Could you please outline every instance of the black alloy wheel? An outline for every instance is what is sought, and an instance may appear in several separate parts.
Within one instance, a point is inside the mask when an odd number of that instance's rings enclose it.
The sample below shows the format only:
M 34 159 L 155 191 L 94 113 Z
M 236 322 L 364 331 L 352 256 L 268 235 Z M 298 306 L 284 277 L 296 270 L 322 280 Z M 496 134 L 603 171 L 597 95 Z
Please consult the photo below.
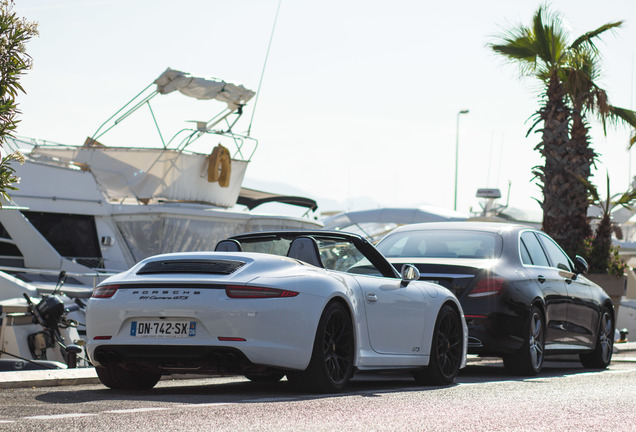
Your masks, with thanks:
M 545 326 L 542 312 L 535 306 L 531 306 L 530 313 L 525 325 L 525 337 L 523 345 L 518 352 L 503 357 L 504 365 L 509 372 L 516 375 L 520 375 L 529 376 L 536 375 L 541 371 L 544 360 L 545 338 Z
M 580 360 L 585 368 L 604 369 L 608 367 L 611 361 L 613 349 L 614 321 L 610 310 L 608 307 L 604 307 L 600 318 L 595 349 L 589 353 L 580 354 Z
M 429 364 L 425 369 L 414 372 L 413 375 L 417 383 L 423 385 L 447 385 L 453 383 L 459 372 L 462 360 L 463 352 L 463 329 L 460 316 L 456 309 L 447 304 L 441 308 L 436 322 L 432 340 Z
M 337 302 L 332 302 L 325 308 L 318 325 L 311 360 L 308 368 L 302 372 L 287 372 L 287 379 L 300 390 L 324 393 L 338 392 L 344 389 L 353 375 L 354 344 L 353 327 L 350 315 L 346 307 Z

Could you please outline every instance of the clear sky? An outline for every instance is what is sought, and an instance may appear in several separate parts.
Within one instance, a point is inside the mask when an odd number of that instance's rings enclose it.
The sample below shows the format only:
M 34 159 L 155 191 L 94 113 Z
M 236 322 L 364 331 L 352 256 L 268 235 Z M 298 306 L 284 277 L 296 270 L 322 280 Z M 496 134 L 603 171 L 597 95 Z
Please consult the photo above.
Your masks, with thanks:
M 458 211 L 466 212 L 479 205 L 474 192 L 481 187 L 499 187 L 505 197 L 510 183 L 510 205 L 537 213 L 541 193 L 532 180 L 531 167 L 543 163 L 533 148 L 541 139 L 536 133 L 526 138 L 530 117 L 538 107 L 539 86 L 531 79 L 520 79 L 517 69 L 491 53 L 486 45 L 506 27 L 519 23 L 528 25 L 540 2 L 499 0 L 441 2 L 406 0 L 377 1 L 373 0 L 283 0 L 250 132 L 260 143 L 248 169 L 245 186 L 289 194 L 301 194 L 316 199 L 322 211 L 355 210 L 383 206 L 416 206 L 424 204 L 453 209 L 457 112 L 470 109 L 459 121 Z M 28 94 L 18 98 L 22 112 L 18 135 L 81 145 L 108 117 L 169 67 L 202 76 L 215 76 L 257 90 L 279 0 L 16 0 L 15 11 L 26 19 L 38 22 L 40 35 L 26 46 L 35 63 L 22 82 Z M 614 105 L 634 109 L 636 2 L 632 0 L 559 0 L 551 2 L 552 9 L 560 12 L 576 36 L 611 21 L 625 20 L 624 26 L 601 40 L 604 70 L 601 82 Z M 606 170 L 611 174 L 612 193 L 625 191 L 636 170 L 626 149 L 630 131 L 623 127 L 610 129 L 606 138 L 599 125 L 593 124 L 593 144 L 600 157 L 596 182 L 604 190 Z M 236 131 L 247 131 L 253 108 L 248 108 Z M 142 145 L 144 137 L 131 135 L 130 145 Z M 175 106 L 174 118 L 183 120 Z

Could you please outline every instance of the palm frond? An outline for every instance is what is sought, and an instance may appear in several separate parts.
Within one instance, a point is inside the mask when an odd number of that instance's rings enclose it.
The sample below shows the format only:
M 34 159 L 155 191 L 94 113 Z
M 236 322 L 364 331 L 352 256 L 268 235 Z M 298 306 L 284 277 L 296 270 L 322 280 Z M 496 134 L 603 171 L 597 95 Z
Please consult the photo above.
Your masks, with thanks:
M 603 33 L 609 30 L 613 31 L 615 29 L 621 26 L 625 21 L 618 21 L 616 22 L 608 23 L 601 26 L 595 30 L 586 33 L 580 36 L 573 42 L 571 46 L 573 49 L 578 47 L 583 44 L 588 45 L 593 51 L 598 52 L 598 50 L 592 41 Z
M 529 45 L 527 41 L 519 40 L 509 40 L 507 44 L 490 44 L 490 49 L 511 59 L 534 63 L 536 60 L 536 53 Z
M 590 203 L 597 204 L 602 202 L 596 186 L 587 179 L 580 176 L 579 175 L 579 180 L 585 187 L 590 199 Z
M 608 108 L 609 113 L 608 118 L 613 125 L 617 125 L 620 123 L 631 126 L 633 128 L 632 135 L 629 140 L 628 148 L 631 148 L 636 142 L 636 111 L 628 109 L 612 106 L 610 105 Z
M 533 33 L 536 43 L 536 47 L 539 57 L 548 65 L 550 69 L 557 67 L 561 62 L 565 53 L 567 45 L 567 35 L 561 24 L 562 20 L 558 13 L 551 11 L 541 5 L 533 17 Z
M 614 120 L 616 122 L 621 122 L 636 128 L 636 111 L 628 109 L 613 106 L 609 106 L 609 111 L 611 115 L 611 120 Z
M 626 208 L 631 208 L 631 207 L 633 203 L 636 199 L 636 190 L 632 189 L 632 190 L 626 192 L 621 195 L 619 199 L 615 201 L 616 205 L 619 205 Z

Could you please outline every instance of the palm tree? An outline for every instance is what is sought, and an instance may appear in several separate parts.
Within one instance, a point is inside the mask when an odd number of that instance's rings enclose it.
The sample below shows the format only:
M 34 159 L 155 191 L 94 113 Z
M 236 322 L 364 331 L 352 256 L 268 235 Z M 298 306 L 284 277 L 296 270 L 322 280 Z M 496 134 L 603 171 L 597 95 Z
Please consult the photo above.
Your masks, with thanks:
M 632 206 L 636 200 L 636 189 L 633 184 L 629 190 L 621 194 L 612 195 L 610 192 L 610 182 L 609 175 L 607 175 L 606 184 L 607 195 L 605 199 L 601 198 L 600 194 L 595 186 L 589 182 L 583 181 L 589 194 L 589 199 L 591 204 L 598 206 L 601 213 L 595 228 L 594 237 L 588 241 L 586 247 L 587 251 L 586 256 L 589 266 L 589 271 L 593 273 L 612 273 L 613 269 L 618 275 L 622 275 L 624 271 L 624 263 L 617 259 L 618 251 L 612 244 L 612 235 L 614 227 L 611 217 L 613 210 L 618 207 L 624 207 L 628 209 L 633 210 Z
M 598 54 L 595 48 L 577 46 L 573 44 L 573 55 L 568 66 L 563 69 L 563 78 L 572 107 L 571 113 L 572 121 L 570 132 L 570 153 L 579 160 L 571 167 L 571 171 L 582 180 L 581 184 L 586 190 L 590 190 L 589 176 L 591 166 L 596 158 L 596 154 L 591 148 L 586 115 L 596 114 L 603 126 L 606 133 L 606 122 L 623 123 L 636 128 L 636 113 L 632 111 L 610 105 L 605 91 L 596 85 L 595 80 L 599 77 Z M 588 259 L 590 270 L 603 271 L 599 262 L 607 262 L 610 249 L 612 232 L 609 212 L 604 212 L 595 232 L 592 247 L 578 251 Z M 630 146 L 636 139 L 636 134 L 630 141 Z M 593 257 L 584 252 L 594 251 Z M 626 205 L 619 201 L 617 204 Z M 597 196 L 594 202 L 599 201 Z
M 493 50 L 519 66 L 523 75 L 537 77 L 543 84 L 542 105 L 533 116 L 536 120 L 528 133 L 542 123 L 543 127 L 537 131 L 542 133 L 541 142 L 535 147 L 545 160 L 545 164 L 534 168 L 533 173 L 538 179 L 543 195 L 542 207 L 543 213 L 542 229 L 559 243 L 571 257 L 579 251 L 585 238 L 592 234 L 587 218 L 588 199 L 586 189 L 580 178 L 588 179 L 596 155 L 589 145 L 586 122 L 574 103 L 573 108 L 569 105 L 571 90 L 564 79 L 567 70 L 578 69 L 573 65 L 582 58 L 577 57 L 585 49 L 596 50 L 592 41 L 606 31 L 620 26 L 622 22 L 608 23 L 575 39 L 572 43 L 559 15 L 551 12 L 542 6 L 535 13 L 530 27 L 519 25 L 499 36 L 499 43 L 489 45 Z M 573 140 L 570 134 L 570 124 L 574 125 L 574 135 L 583 133 L 579 140 Z

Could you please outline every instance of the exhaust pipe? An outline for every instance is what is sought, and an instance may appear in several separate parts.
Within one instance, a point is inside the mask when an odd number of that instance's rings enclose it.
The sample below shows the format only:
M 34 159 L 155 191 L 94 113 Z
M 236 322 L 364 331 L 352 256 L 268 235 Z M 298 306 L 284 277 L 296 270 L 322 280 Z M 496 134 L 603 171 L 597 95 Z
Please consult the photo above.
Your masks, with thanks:
M 95 358 L 97 362 L 103 365 L 112 364 L 118 363 L 119 359 L 118 354 L 112 351 L 107 351 L 101 350 L 103 351 L 99 351 L 95 354 Z

